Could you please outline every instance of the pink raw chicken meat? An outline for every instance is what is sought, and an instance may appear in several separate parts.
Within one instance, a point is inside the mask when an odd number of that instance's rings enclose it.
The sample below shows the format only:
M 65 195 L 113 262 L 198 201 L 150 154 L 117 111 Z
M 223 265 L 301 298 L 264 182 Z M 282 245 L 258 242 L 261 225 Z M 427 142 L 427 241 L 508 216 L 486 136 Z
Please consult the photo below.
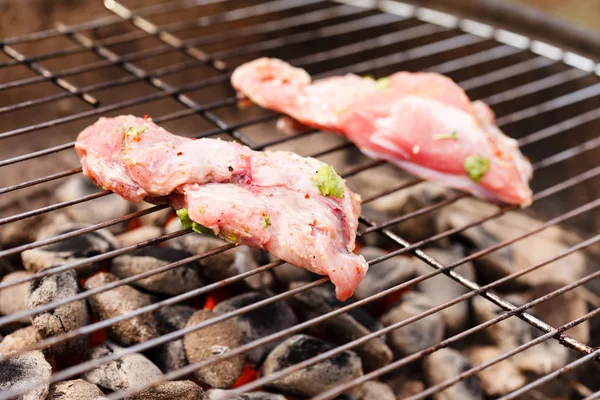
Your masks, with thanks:
M 528 206 L 533 198 L 528 182 L 532 174 L 532 167 L 519 150 L 516 141 L 504 135 L 494 124 L 494 114 L 488 106 L 478 101 L 472 103 L 462 89 L 447 77 L 433 73 L 417 73 L 399 72 L 377 81 L 351 74 L 317 80 L 312 83 L 307 72 L 276 59 L 262 58 L 242 65 L 234 71 L 231 81 L 235 89 L 260 106 L 287 114 L 304 125 L 332 131 L 347 137 L 365 154 L 373 158 L 386 160 L 419 177 L 468 192 L 487 200 Z
M 314 158 L 302 157 L 290 152 L 257 152 L 239 144 L 213 139 L 191 139 L 173 135 L 151 121 L 131 116 L 121 116 L 114 118 L 103 118 L 80 133 L 76 142 L 76 150 L 80 157 L 84 173 L 98 185 L 131 201 L 169 202 L 183 221 L 195 222 L 194 230 L 209 231 L 229 241 L 265 250 L 288 262 L 321 275 L 328 275 L 335 286 L 338 299 L 345 300 L 350 297 L 367 272 L 368 267 L 364 258 L 353 253 L 360 209 L 360 197 L 349 190 L 332 168 Z

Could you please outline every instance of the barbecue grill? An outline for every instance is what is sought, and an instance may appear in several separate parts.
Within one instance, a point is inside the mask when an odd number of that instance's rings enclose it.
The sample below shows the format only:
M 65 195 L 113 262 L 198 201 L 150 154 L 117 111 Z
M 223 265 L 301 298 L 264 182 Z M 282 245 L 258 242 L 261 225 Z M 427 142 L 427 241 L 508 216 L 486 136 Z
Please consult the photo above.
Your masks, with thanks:
M 369 381 L 390 382 L 398 373 L 405 382 L 415 369 L 444 361 L 431 356 L 449 347 L 460 350 L 500 323 L 521 319 L 536 333 L 481 363 L 470 364 L 403 395 L 411 399 L 452 398 L 447 389 L 463 384 L 529 349 L 553 342 L 569 350 L 562 366 L 528 376 L 522 384 L 496 397 L 504 399 L 600 399 L 596 345 L 600 338 L 593 318 L 600 312 L 600 298 L 596 297 L 594 282 L 600 271 L 593 267 L 597 252 L 599 166 L 597 162 L 600 86 L 596 61 L 560 47 L 560 35 L 548 43 L 466 18 L 390 0 L 349 0 L 340 2 L 284 0 L 267 1 L 177 0 L 153 4 L 108 0 L 103 5 L 85 5 L 90 20 L 6 38 L 0 41 L 1 178 L 0 197 L 0 261 L 19 268 L 22 254 L 105 229 L 119 234 L 157 215 L 166 215 L 166 206 L 118 209 L 120 216 L 111 213 L 116 195 L 99 189 L 72 197 L 58 197 L 57 187 L 82 173 L 72 148 L 78 132 L 101 116 L 124 114 L 150 115 L 156 123 L 177 134 L 235 140 L 256 149 L 288 149 L 331 162 L 354 190 L 362 195 L 365 211 L 360 220 L 359 242 L 386 248 L 386 253 L 369 260 L 372 274 L 378 265 L 403 254 L 430 269 L 361 299 L 339 305 L 234 348 L 213 349 L 212 355 L 105 394 L 108 399 L 121 399 L 165 382 L 187 379 L 196 372 L 278 342 L 358 310 L 368 310 L 378 316 L 378 309 L 425 281 L 441 277 L 467 288 L 452 299 L 397 321 L 365 330 L 363 334 L 298 360 L 271 373 L 252 376 L 228 387 L 228 395 L 272 389 L 272 383 L 333 359 L 398 330 L 437 315 L 454 305 L 483 299 L 501 310 L 485 321 L 479 321 L 411 354 L 395 355 L 393 360 L 332 384 L 311 397 L 318 400 L 344 396 L 369 396 L 354 394 Z M 515 138 L 534 165 L 534 205 L 525 211 L 512 206 L 499 207 L 462 225 L 436 231 L 409 243 L 398 228 L 468 200 L 469 195 L 453 192 L 441 200 L 393 217 L 367 213 L 370 204 L 424 184 L 421 180 L 407 177 L 380 161 L 369 160 L 342 138 L 314 130 L 282 134 L 275 129 L 279 115 L 256 107 L 244 108 L 228 84 L 231 71 L 238 65 L 261 56 L 279 57 L 320 77 L 349 72 L 382 77 L 398 70 L 441 72 L 453 78 L 474 99 L 482 99 L 496 111 L 500 128 Z M 257 276 L 266 276 L 285 263 L 253 254 L 262 264 L 221 279 L 213 279 L 183 293 L 157 296 L 133 309 L 28 343 L 0 364 L 31 351 L 45 349 L 92 334 L 92 345 L 101 344 L 106 328 L 154 313 L 165 307 L 185 303 L 201 309 L 221 293 L 242 293 L 251 289 L 241 284 Z M 104 364 L 135 354 L 150 354 L 155 348 L 286 301 L 327 285 L 327 277 L 287 287 L 275 277 L 269 296 L 97 357 L 55 362 L 49 384 L 77 378 Z M 487 283 L 458 272 L 456 268 L 539 235 L 559 225 L 569 229 L 564 231 L 565 250 Z M 236 245 L 224 244 L 165 263 L 159 267 L 0 316 L 0 332 L 9 336 L 19 321 L 122 288 L 198 261 L 208 265 L 214 257 L 236 250 Z M 0 283 L 0 293 L 39 281 L 69 271 L 80 271 L 93 265 L 105 269 L 111 260 L 151 246 L 157 247 L 198 234 L 179 227 L 99 252 L 90 251 L 69 261 Z M 427 249 L 499 219 L 521 214 L 543 221 L 506 240 L 493 240 L 488 247 L 474 249 L 450 262 L 442 262 Z M 502 289 L 519 278 L 544 269 L 573 254 L 586 252 L 586 272 L 519 305 Z M 585 311 L 556 326 L 530 309 L 571 294 L 584 300 Z M 87 205 L 88 224 L 43 235 L 38 228 L 59 223 L 52 219 Z M 0 399 L 8 399 L 49 382 L 36 380 L 1 391 Z M 588 343 L 571 334 L 582 323 L 592 327 Z M 0 370 L 0 379 L 8 379 L 9 372 Z

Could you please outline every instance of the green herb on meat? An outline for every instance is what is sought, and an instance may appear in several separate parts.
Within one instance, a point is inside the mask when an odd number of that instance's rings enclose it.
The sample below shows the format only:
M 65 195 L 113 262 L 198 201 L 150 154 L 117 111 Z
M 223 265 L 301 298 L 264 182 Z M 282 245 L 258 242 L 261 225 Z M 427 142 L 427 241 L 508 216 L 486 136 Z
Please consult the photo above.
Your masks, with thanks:
M 266 215 L 263 219 L 261 225 L 261 229 L 265 229 L 269 226 L 271 225 L 270 219 L 269 215 Z
M 479 183 L 489 169 L 489 160 L 486 158 L 476 154 L 467 157 L 464 162 L 464 168 L 469 176 L 475 183 Z
M 135 136 L 140 135 L 148 130 L 148 127 L 137 125 L 132 125 L 126 130 L 122 140 L 121 145 L 122 150 L 125 150 L 125 140 L 129 135 L 133 135 Z
M 209 234 L 214 236 L 214 232 L 210 229 L 196 222 L 191 220 L 187 209 L 180 209 L 175 211 L 177 216 L 178 216 L 183 227 L 187 229 L 190 228 L 194 231 L 198 233 Z
M 433 139 L 436 140 L 446 140 L 444 139 L 458 140 L 458 136 L 456 131 L 452 131 L 451 133 L 447 134 L 439 134 L 433 135 Z
M 222 231 L 222 236 L 232 243 L 237 243 L 238 239 L 236 235 L 232 232 L 228 232 Z
M 328 165 L 325 165 L 317 171 L 313 180 L 315 185 L 320 191 L 324 196 L 330 196 L 338 198 L 343 198 L 345 194 L 345 189 L 344 184 L 341 178 L 332 167 Z
M 389 85 L 390 83 L 390 79 L 386 77 L 375 80 L 377 89 L 382 90 L 386 89 Z

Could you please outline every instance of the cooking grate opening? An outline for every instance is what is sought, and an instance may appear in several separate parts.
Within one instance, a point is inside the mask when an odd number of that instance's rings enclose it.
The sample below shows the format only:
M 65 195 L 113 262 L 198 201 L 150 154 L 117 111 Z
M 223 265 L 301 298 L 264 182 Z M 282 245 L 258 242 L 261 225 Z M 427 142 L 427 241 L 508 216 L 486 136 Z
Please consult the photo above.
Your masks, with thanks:
M 193 398 L 199 393 L 195 382 L 236 394 L 264 390 L 294 398 L 429 398 L 597 398 L 597 359 L 599 298 L 594 254 L 598 240 L 598 118 L 599 85 L 592 61 L 493 28 L 397 2 L 255 1 L 175 1 L 146 6 L 109 0 L 98 10 L 89 5 L 90 21 L 2 40 L 0 57 L 0 144 L 0 268 L 5 277 L 0 284 L 0 331 L 7 336 L 0 344 L 0 369 L 36 362 L 36 373 L 14 374 L 0 396 L 3 400 L 37 387 L 82 377 L 100 387 L 111 400 L 159 385 L 139 395 Z M 123 114 L 149 115 L 163 127 L 184 136 L 234 139 L 256 149 L 284 149 L 319 158 L 335 167 L 364 201 L 358 240 L 376 278 L 349 303 L 326 303 L 331 290 L 326 278 L 304 275 L 263 254 L 229 244 L 212 242 L 178 226 L 164 206 L 135 207 L 87 183 L 72 149 L 76 134 L 99 117 Z M 453 78 L 472 98 L 487 101 L 498 115 L 498 126 L 517 139 L 534 166 L 534 206 L 529 210 L 491 206 L 405 175 L 385 163 L 368 159 L 342 138 L 318 131 L 279 133 L 275 127 L 279 116 L 264 109 L 242 107 L 228 83 L 230 72 L 241 63 L 263 56 L 279 57 L 320 77 L 349 72 L 384 76 L 398 70 L 440 72 Z M 92 313 L 39 339 L 40 315 L 65 319 L 89 307 Z M 259 335 L 229 340 L 230 348 L 206 339 L 224 333 L 235 336 L 245 315 Z M 180 364 L 166 366 L 160 352 L 177 345 L 186 347 Z M 118 385 L 107 378 L 111 371 L 126 375 L 129 362 L 142 376 Z M 149 269 L 131 267 L 139 253 L 159 262 Z M 274 312 L 282 312 L 275 329 L 259 330 Z M 61 290 L 45 298 L 34 298 L 51 284 Z M 175 276 L 183 277 L 176 286 L 163 284 Z M 207 392 L 212 399 L 224 394 L 214 389 Z M 27 297 L 28 307 L 15 302 Z M 43 250 L 41 260 L 30 257 Z M 31 350 L 45 350 L 40 358 Z

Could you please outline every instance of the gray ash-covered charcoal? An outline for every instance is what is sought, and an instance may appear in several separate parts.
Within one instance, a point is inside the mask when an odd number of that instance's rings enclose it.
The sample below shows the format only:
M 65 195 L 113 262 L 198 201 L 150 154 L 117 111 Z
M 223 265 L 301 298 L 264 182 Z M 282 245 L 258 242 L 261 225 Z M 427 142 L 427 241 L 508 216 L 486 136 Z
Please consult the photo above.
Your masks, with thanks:
M 310 328 L 309 333 L 322 337 L 334 343 L 343 344 L 364 336 L 384 327 L 360 308 L 355 308 L 347 313 L 329 318 Z M 327 283 L 296 294 L 292 299 L 300 314 L 307 319 L 312 319 L 339 308 L 345 305 L 336 299 L 333 287 Z M 361 357 L 364 369 L 370 371 L 388 364 L 392 358 L 392 353 L 390 349 L 385 343 L 385 336 L 374 338 L 353 349 Z M 305 285 L 305 282 L 295 282 L 290 285 L 291 289 Z
M 400 378 L 396 378 L 391 380 L 387 380 L 386 382 L 392 389 L 395 394 L 397 399 L 404 399 L 416 394 L 420 393 L 425 390 L 425 384 L 420 380 L 409 377 L 402 376 Z
M 403 189 L 381 197 L 365 206 L 364 211 L 365 215 L 372 218 L 377 222 L 382 222 L 417 211 L 444 200 L 454 192 L 435 183 L 423 182 L 417 185 Z M 439 211 L 436 210 L 411 218 L 388 228 L 410 242 L 416 242 L 432 236 L 436 233 L 436 219 Z M 370 174 L 368 180 L 372 180 L 372 184 L 378 184 L 382 185 L 377 194 L 390 189 L 390 183 L 386 183 L 387 175 Z M 364 238 L 372 241 L 380 235 L 370 234 Z M 379 184 L 379 180 L 384 181 Z
M 523 372 L 529 372 L 541 375 L 562 367 L 568 362 L 568 349 L 554 340 L 547 340 L 541 343 L 515 355 L 511 359 L 516 366 Z M 503 352 L 510 351 L 542 335 L 541 331 L 514 316 L 488 327 L 485 331 L 493 343 Z M 480 324 L 505 313 L 504 310 L 482 297 L 474 297 L 473 304 L 475 323 Z M 503 297 L 518 307 L 526 302 L 520 295 L 507 295 Z
M 34 385 L 39 385 L 39 387 L 28 391 L 17 398 L 20 400 L 44 400 L 49 390 L 49 381 L 52 370 L 51 366 L 40 351 L 31 351 L 18 356 L 0 361 L 0 393 L 4 393 L 10 390 L 18 391 Z
M 189 381 L 170 381 L 162 383 L 156 386 L 127 397 L 127 400 L 203 400 L 205 397 L 205 393 L 195 382 Z
M 426 379 L 430 386 L 438 384 L 455 377 L 465 371 L 473 367 L 470 361 L 459 352 L 453 349 L 443 348 L 425 357 L 423 361 L 423 369 Z M 476 374 L 467 378 L 437 393 L 432 396 L 434 400 L 483 400 L 484 398 L 479 379 Z
M 341 345 L 360 338 L 371 333 L 371 331 L 361 324 L 352 316 L 348 314 L 342 314 L 328 319 L 310 328 L 309 332 L 317 336 L 325 338 L 330 341 Z M 361 357 L 364 370 L 367 372 L 380 368 L 390 363 L 393 357 L 392 351 L 381 337 L 376 337 L 352 349 Z
M 253 341 L 296 325 L 298 321 L 294 313 L 285 301 L 278 301 L 259 308 L 255 310 L 241 314 L 233 319 L 244 332 L 244 338 L 243 343 L 248 343 Z M 222 314 L 227 313 L 274 296 L 272 292 L 264 290 L 262 291 L 248 292 L 228 299 L 219 303 L 213 311 L 218 314 Z M 249 362 L 255 364 L 259 364 L 267 353 L 271 351 L 280 341 L 272 341 L 270 343 L 246 353 Z
M 335 386 L 363 375 L 361 360 L 359 356 L 352 351 L 343 351 L 343 352 L 311 366 L 292 373 L 267 385 L 278 391 L 303 396 L 313 396 Z M 279 344 L 267 357 L 262 366 L 262 375 L 268 375 L 328 351 L 337 346 L 307 335 L 296 335 Z
M 90 323 L 90 316 L 85 299 L 67 303 L 49 311 L 34 315 L 31 319 L 33 325 L 42 339 L 63 334 L 70 331 L 76 330 Z M 30 310 L 52 302 L 70 298 L 80 293 L 76 273 L 71 270 L 63 272 L 33 280 L 30 284 L 26 305 Z M 86 348 L 89 341 L 89 335 L 81 335 L 60 343 L 52 348 L 58 353 L 67 353 L 71 356 L 81 355 Z
M 577 288 L 538 304 L 534 309 L 537 315 L 545 322 L 554 327 L 558 327 L 566 324 L 588 313 L 588 307 L 587 302 Z M 568 335 L 581 342 L 586 344 L 590 342 L 590 320 L 587 320 L 564 332 Z M 531 301 L 559 289 L 559 285 L 550 285 L 540 285 L 532 289 L 527 295 L 527 300 Z
M 223 252 L 216 254 L 204 259 L 200 260 L 201 268 L 200 273 L 205 277 L 212 281 L 217 281 L 241 274 L 255 269 L 259 266 L 255 258 L 255 254 L 253 250 L 246 246 L 238 246 Z M 227 245 L 225 241 L 207 235 L 195 233 L 191 233 L 181 237 L 175 238 L 166 242 L 167 246 L 182 249 L 196 255 Z M 271 275 L 267 272 L 262 272 L 251 276 L 245 279 L 237 285 L 246 288 L 259 289 L 268 286 L 272 280 Z M 181 229 L 181 223 L 177 218 L 169 223 L 165 229 L 166 233 L 177 231 Z
M 186 356 L 190 363 L 198 362 L 212 356 L 217 356 L 241 345 L 243 340 L 243 332 L 236 322 L 229 320 L 225 320 L 185 335 L 183 339 Z M 195 371 L 195 375 L 198 381 L 209 385 L 215 388 L 229 388 L 241 374 L 244 362 L 244 355 L 238 355 L 231 358 L 208 365 Z M 218 315 L 208 310 L 198 310 L 190 318 L 186 326 L 191 327 L 213 318 Z
M 68 207 L 64 211 L 73 221 L 77 222 L 95 224 L 100 223 L 126 215 L 134 210 L 134 205 L 117 195 L 112 194 L 98 199 L 91 200 Z M 69 178 L 55 190 L 54 194 L 56 202 L 63 202 L 77 199 L 97 192 L 101 189 L 94 184 L 91 180 L 80 174 Z M 125 229 L 126 222 L 110 226 L 108 229 L 113 233 L 117 233 Z
M 187 365 L 188 363 L 184 350 L 183 339 L 179 338 L 168 342 L 155 347 L 150 351 L 149 356 L 156 365 L 164 372 L 174 371 Z M 158 332 L 162 335 L 167 334 L 176 330 L 183 329 L 191 316 L 196 311 L 192 307 L 181 305 L 174 305 L 158 309 L 154 314 L 157 321 Z
M 26 310 L 26 301 L 28 292 L 29 282 L 26 282 L 0 290 L 0 315 L 11 315 Z M 24 279 L 31 278 L 34 274 L 24 271 L 16 271 L 7 275 L 2 279 L 2 283 L 12 282 Z M 26 324 L 30 323 L 30 317 L 23 317 L 18 320 L 18 322 Z
M 114 361 L 110 361 L 86 372 L 81 376 L 84 380 L 99 387 L 103 390 L 109 392 L 121 390 L 151 382 L 160 377 L 162 373 L 159 368 L 143 355 L 136 353 L 128 354 Z M 101 345 L 90 350 L 89 354 L 89 358 L 93 360 L 120 353 L 125 349 L 111 342 L 107 341 Z
M 394 330 L 388 333 L 388 343 L 392 349 L 400 355 L 408 355 L 416 352 L 433 345 L 442 340 L 444 331 L 444 323 L 442 317 L 438 312 L 431 315 Z M 433 307 L 431 300 L 424 294 L 417 292 L 409 292 L 403 296 L 400 303 L 380 318 L 383 324 L 387 326 L 404 321 L 428 310 Z
M 230 391 L 221 389 L 211 389 L 206 392 L 206 400 L 286 400 L 286 397 L 280 394 L 277 394 L 260 391 L 259 392 L 239 393 L 234 393 Z
M 176 262 L 191 256 L 191 254 L 185 251 L 167 247 L 148 246 L 117 257 L 113 259 L 110 272 L 122 279 L 157 269 L 171 263 Z M 199 264 L 195 261 L 188 264 L 161 272 L 143 279 L 133 281 L 131 285 L 156 294 L 172 296 L 184 293 L 201 287 L 204 283 L 198 272 Z
M 35 216 L 15 221 L 11 223 L 0 225 L 0 244 L 5 248 L 11 248 L 35 241 L 40 229 L 48 224 L 49 219 L 48 214 L 42 214 Z
M 116 236 L 116 239 L 120 247 L 126 247 L 132 245 L 158 237 L 162 235 L 163 230 L 156 226 L 151 226 L 143 225 L 139 227 Z
M 480 380 L 481 386 L 486 395 L 495 397 L 504 395 L 517 389 L 527 383 L 526 377 L 518 369 L 514 364 L 511 357 L 482 370 L 477 375 Z M 478 365 L 501 356 L 503 353 L 498 347 L 492 346 L 474 346 L 469 348 L 464 352 L 474 365 Z
M 111 318 L 125 314 L 151 304 L 151 297 L 127 285 L 124 285 L 89 297 L 88 301 L 93 312 L 102 320 Z M 156 320 L 152 313 L 144 313 L 113 325 L 109 329 L 109 333 L 112 338 L 118 342 L 127 346 L 146 341 L 159 336 Z M 86 281 L 85 286 L 88 290 L 100 287 L 119 280 L 115 275 L 102 272 L 95 275 Z
M 185 305 L 176 304 L 170 306 L 162 307 L 155 311 L 154 313 L 157 323 L 157 327 L 161 335 L 163 335 L 184 328 L 190 318 L 196 310 L 192 307 Z
M 58 382 L 50 387 L 49 393 L 47 399 L 50 400 L 105 400 L 104 393 L 95 385 L 80 379 L 76 379 L 74 380 Z
M 149 213 L 140 217 L 140 220 L 143 226 L 157 226 L 164 227 L 169 219 L 174 213 L 170 207 L 167 207 L 160 210 Z M 143 202 L 139 202 L 141 203 L 136 204 L 136 211 L 142 211 L 156 206 L 154 204 Z
M 118 246 L 115 237 L 105 229 L 101 229 L 72 237 L 61 241 L 44 246 L 24 251 L 21 255 L 22 261 L 25 269 L 32 272 L 36 272 L 51 267 L 79 261 L 113 250 Z M 40 235 L 38 239 L 60 235 L 90 226 L 85 224 L 69 224 L 67 225 L 58 225 Z M 86 275 L 95 271 L 101 266 L 97 263 L 75 269 L 79 275 Z
M 189 364 L 186 357 L 182 339 L 176 339 L 160 345 L 151 350 L 150 354 L 148 355 L 157 366 L 164 372 L 168 372 L 177 370 Z
M 15 272 L 15 269 L 13 265 L 7 261 L 2 259 L 0 259 L 0 279 L 1 279 L 5 276 L 13 272 Z
M 0 354 L 7 355 L 11 353 L 19 351 L 25 349 L 34 344 L 40 339 L 40 337 L 36 329 L 32 326 L 29 326 L 19 329 L 4 337 L 0 343 Z
M 384 328 L 384 325 L 376 318 L 362 308 L 358 307 L 348 310 L 347 314 L 352 316 L 355 320 L 372 332 L 380 330 Z M 387 337 L 384 334 L 382 337 L 383 338 Z
M 288 284 L 292 282 L 303 281 L 311 281 L 319 277 L 319 276 L 303 268 L 300 268 L 288 263 L 285 263 L 272 269 L 273 274 L 274 274 L 278 282 L 284 284 Z M 275 261 L 275 257 L 271 257 L 271 261 Z
M 493 281 L 536 264 L 543 262 L 565 251 L 569 247 L 564 243 L 565 233 L 560 227 L 552 226 L 493 252 L 473 260 L 484 281 Z M 502 241 L 515 238 L 540 226 L 542 222 L 521 213 L 512 212 L 461 232 L 461 237 L 478 249 L 483 249 L 497 244 Z M 585 271 L 585 256 L 580 252 L 575 252 L 539 269 L 518 277 L 503 285 L 506 290 L 527 287 L 535 287 L 542 284 L 555 284 L 563 286 L 580 278 Z M 445 230 L 465 225 L 497 212 L 498 207 L 475 199 L 463 199 L 443 209 L 438 220 L 441 229 Z
M 468 289 L 445 274 L 439 274 L 418 283 L 417 288 L 429 298 L 434 307 L 452 300 L 468 292 Z M 444 309 L 439 312 L 443 319 L 448 333 L 456 333 L 461 331 L 467 326 L 469 314 L 469 301 L 466 300 Z M 426 254 L 430 256 L 444 265 L 448 265 L 463 258 L 462 248 L 458 247 L 452 250 L 445 250 L 433 248 L 425 250 Z M 465 263 L 454 269 L 454 271 L 471 280 L 475 280 L 475 271 L 471 263 Z M 435 271 L 432 267 L 420 261 L 416 268 L 420 276 Z
M 358 287 L 354 294 L 355 298 L 360 300 L 379 293 L 407 281 L 416 275 L 415 271 L 416 265 L 421 261 L 409 256 L 396 256 L 378 263 L 370 267 L 368 273 Z M 374 247 L 363 247 L 359 252 L 368 261 L 385 255 L 387 252 L 381 249 Z
M 292 302 L 300 306 L 302 312 L 313 312 L 326 313 L 338 309 L 346 304 L 341 302 L 335 297 L 335 287 L 329 282 L 317 286 L 300 292 L 291 297 Z M 294 282 L 289 285 L 289 289 L 292 290 L 306 285 L 309 282 Z
M 369 381 L 352 390 L 347 394 L 350 400 L 396 400 L 396 396 L 390 387 L 386 384 L 381 382 L 375 381 Z

